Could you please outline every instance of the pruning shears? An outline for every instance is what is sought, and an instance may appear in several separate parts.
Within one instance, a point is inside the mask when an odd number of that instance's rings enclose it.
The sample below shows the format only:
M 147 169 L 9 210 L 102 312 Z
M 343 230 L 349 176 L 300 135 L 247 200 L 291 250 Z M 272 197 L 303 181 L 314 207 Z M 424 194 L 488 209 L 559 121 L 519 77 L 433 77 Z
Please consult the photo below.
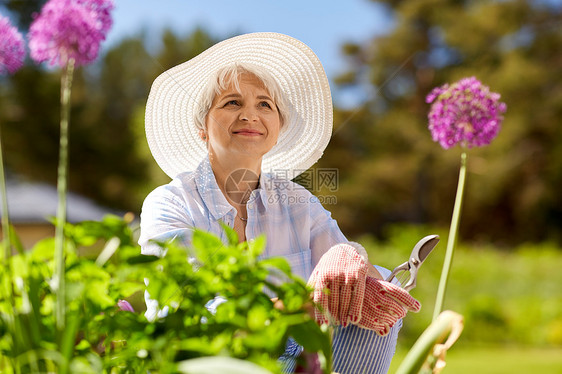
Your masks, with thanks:
M 416 285 L 418 270 L 424 261 L 435 247 L 440 240 L 438 235 L 430 235 L 421 239 L 414 247 L 411 253 L 408 261 L 396 267 L 387 278 L 386 281 L 390 282 L 396 277 L 400 282 L 403 288 L 407 291 L 412 290 Z

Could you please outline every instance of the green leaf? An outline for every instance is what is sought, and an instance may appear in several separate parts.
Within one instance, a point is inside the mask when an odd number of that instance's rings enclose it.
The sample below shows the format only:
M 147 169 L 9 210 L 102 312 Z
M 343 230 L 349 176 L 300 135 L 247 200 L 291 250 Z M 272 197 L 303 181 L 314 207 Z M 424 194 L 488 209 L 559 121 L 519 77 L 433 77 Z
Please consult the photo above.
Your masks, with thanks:
M 54 238 L 50 237 L 41 240 L 34 245 L 31 251 L 31 255 L 33 259 L 37 261 L 41 261 L 52 260 L 54 257 Z
M 139 283 L 133 282 L 122 282 L 117 285 L 120 294 L 125 297 L 128 297 L 137 292 L 142 291 L 147 287 L 143 283 L 137 282 Z
M 265 235 L 262 234 L 255 238 L 255 239 L 248 241 L 249 251 L 252 256 L 256 258 L 261 254 L 262 254 L 266 247 L 266 239 Z
M 277 351 L 280 356 L 283 353 L 286 342 L 285 333 L 286 329 L 275 329 L 277 330 L 267 329 L 269 330 L 261 331 L 256 333 L 250 334 L 243 339 L 244 344 L 247 348 L 251 348 L 260 351 L 266 351 L 268 352 Z
M 291 326 L 288 331 L 290 336 L 291 336 L 308 351 L 313 352 L 322 351 L 328 359 L 331 357 L 331 344 L 329 336 L 324 330 L 323 332 L 321 328 L 314 320 L 310 319 L 308 321 L 301 324 Z
M 29 272 L 28 265 L 26 259 L 23 254 L 19 254 L 10 257 L 11 271 L 13 279 L 20 277 L 25 279 L 29 276 Z
M 23 353 L 15 359 L 16 364 L 20 367 L 38 367 L 38 363 L 41 361 L 47 361 L 51 363 L 56 363 L 59 367 L 63 365 L 65 361 L 61 354 L 57 351 L 53 349 L 48 350 L 40 349 L 34 350 L 29 350 Z
M 248 312 L 247 319 L 248 317 L 248 327 L 252 330 L 256 331 L 262 329 L 266 326 L 266 322 L 269 322 L 269 314 L 267 309 L 262 305 L 259 304 L 252 307 Z
M 206 336 L 202 336 L 202 337 L 182 339 L 179 344 L 179 348 L 184 351 L 197 352 L 203 356 L 216 355 L 218 350 L 214 349 L 213 344 L 209 344 L 209 338 Z M 221 348 L 226 345 L 226 342 L 221 344 L 220 342 L 214 344 L 217 345 Z
M 102 365 L 101 360 L 97 357 L 97 365 L 93 365 L 92 361 L 88 361 L 85 357 L 75 357 L 71 362 L 69 371 L 70 373 L 91 374 L 96 374 L 102 372 Z
M 84 282 L 86 283 L 92 280 L 101 280 L 109 282 L 111 276 L 105 269 L 98 267 L 95 263 L 88 261 L 82 261 L 73 266 L 69 267 L 66 273 L 66 277 L 69 281 Z
M 292 296 L 290 297 L 285 297 L 284 300 L 284 305 L 288 312 L 295 312 L 301 310 L 305 302 L 306 302 L 310 299 L 307 297 L 303 297 L 303 295 L 295 294 L 289 296 Z
M 231 246 L 235 246 L 239 243 L 239 239 L 238 235 L 235 230 L 223 222 L 221 220 L 219 223 L 220 225 L 224 230 L 226 234 L 228 241 Z
M 196 252 L 196 256 L 203 262 L 208 262 L 208 260 L 216 260 L 215 253 L 220 249 L 224 247 L 223 243 L 218 237 L 213 234 L 200 230 L 196 229 L 193 234 L 192 240 L 192 244 Z
M 88 340 L 84 339 L 82 339 L 75 347 L 76 350 L 83 350 L 88 349 L 92 346 L 91 345 Z
M 85 290 L 86 286 L 84 283 L 80 282 L 67 282 L 65 283 L 66 291 L 66 299 L 69 300 L 73 300 L 82 298 L 84 290 Z
M 39 297 L 40 295 L 40 289 L 42 281 L 43 280 L 33 277 L 28 280 L 29 290 L 28 296 L 31 307 L 29 315 L 29 320 L 30 330 L 32 334 L 34 341 L 37 342 L 41 341 L 41 324 L 40 301 Z
M 88 299 L 95 305 L 98 305 L 102 309 L 115 305 L 117 301 L 108 295 L 108 288 L 109 282 L 95 281 L 93 282 L 89 282 L 88 287 L 85 291 Z
M 25 251 L 25 249 L 20 239 L 15 230 L 14 226 L 10 224 L 10 242 L 16 249 L 16 250 L 19 254 L 23 254 Z

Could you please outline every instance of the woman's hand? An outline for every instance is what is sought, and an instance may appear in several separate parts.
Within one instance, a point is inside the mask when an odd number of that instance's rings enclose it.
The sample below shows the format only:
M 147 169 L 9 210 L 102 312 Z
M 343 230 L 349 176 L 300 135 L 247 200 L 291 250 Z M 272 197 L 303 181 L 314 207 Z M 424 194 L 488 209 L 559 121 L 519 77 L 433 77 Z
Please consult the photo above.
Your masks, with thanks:
M 385 335 L 389 333 L 391 327 L 400 319 L 405 317 L 407 311 L 418 312 L 421 308 L 421 304 L 415 299 L 404 289 L 394 284 L 382 280 L 366 277 L 366 285 L 361 317 L 360 321 L 356 324 L 360 327 L 376 331 L 380 335 Z
M 356 249 L 356 245 L 340 244 L 333 247 L 324 254 L 313 271 L 308 283 L 314 287 L 313 299 L 317 306 L 315 313 L 315 319 L 320 323 L 328 323 L 346 326 L 350 323 L 373 330 L 382 335 L 386 335 L 392 326 L 400 319 L 404 317 L 407 311 L 419 311 L 420 303 L 412 297 L 406 291 L 395 285 L 375 278 L 380 276 L 368 261 L 365 250 Z
M 323 255 L 313 271 L 308 283 L 314 287 L 313 300 L 320 309 L 315 309 L 315 319 L 320 323 L 329 323 L 346 326 L 350 323 L 356 323 L 360 321 L 363 301 L 365 292 L 366 280 L 369 265 L 367 260 L 352 246 L 348 244 L 340 244 L 333 247 Z

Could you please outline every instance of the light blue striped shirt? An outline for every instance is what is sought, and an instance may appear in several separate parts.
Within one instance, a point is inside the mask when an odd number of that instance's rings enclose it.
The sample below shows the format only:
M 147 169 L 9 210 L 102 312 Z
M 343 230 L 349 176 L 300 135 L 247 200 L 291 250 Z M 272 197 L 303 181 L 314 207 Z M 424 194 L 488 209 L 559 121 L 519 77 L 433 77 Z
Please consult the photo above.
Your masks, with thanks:
M 262 172 L 258 189 L 253 191 L 247 204 L 248 219 L 245 233 L 248 241 L 262 234 L 266 234 L 267 244 L 261 258 L 280 256 L 286 258 L 294 273 L 306 280 L 323 254 L 334 245 L 348 242 L 329 212 L 322 206 L 318 199 L 303 187 L 293 182 L 274 178 Z M 237 213 L 220 190 L 212 171 L 209 159 L 205 158 L 194 172 L 181 173 L 168 184 L 158 187 L 147 196 L 142 207 L 140 245 L 143 254 L 161 255 L 161 249 L 150 240 L 162 241 L 174 238 L 181 240 L 184 245 L 189 246 L 194 227 L 216 234 L 226 243 L 228 239 L 220 225 L 221 221 L 232 227 Z M 381 337 L 370 331 L 353 326 L 336 329 L 334 333 L 334 371 L 341 373 L 386 373 L 395 349 L 397 334 L 401 326 L 400 320 L 386 337 Z M 147 301 L 147 315 L 156 315 L 157 304 Z M 287 365 L 289 371 L 293 369 L 295 362 L 288 360 Z

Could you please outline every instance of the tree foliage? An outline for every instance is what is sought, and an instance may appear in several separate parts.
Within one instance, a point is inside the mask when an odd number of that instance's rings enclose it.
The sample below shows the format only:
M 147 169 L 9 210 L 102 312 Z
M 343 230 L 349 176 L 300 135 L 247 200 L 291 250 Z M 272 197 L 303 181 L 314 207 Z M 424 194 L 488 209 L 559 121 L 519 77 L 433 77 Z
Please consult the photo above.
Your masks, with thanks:
M 27 29 L 32 22 L 34 13 L 39 12 L 44 4 L 48 1 L 46 0 L 2 0 L 0 3 L 0 11 L 3 7 L 10 12 L 14 16 L 17 23 L 19 27 L 23 29 Z
M 500 135 L 489 147 L 469 151 L 469 176 L 461 229 L 466 240 L 484 239 L 507 243 L 523 240 L 543 240 L 549 238 L 561 241 L 562 213 L 562 130 L 559 125 L 562 114 L 562 5 L 557 2 L 516 0 L 508 1 L 464 1 L 426 0 L 404 1 L 380 1 L 395 18 L 395 28 L 386 35 L 376 37 L 364 45 L 348 44 L 343 49 L 349 58 L 349 70 L 338 81 L 341 87 L 360 87 L 367 80 L 374 93 L 358 110 L 336 110 L 336 132 L 321 165 L 337 165 L 341 171 L 337 205 L 331 209 L 345 232 L 355 234 L 366 232 L 384 233 L 385 224 L 394 221 L 425 222 L 447 224 L 451 215 L 460 158 L 460 149 L 445 151 L 432 141 L 427 126 L 428 105 L 423 100 L 433 87 L 474 75 L 501 95 L 508 108 Z
M 70 137 L 70 189 L 115 209 L 138 211 L 143 198 L 158 183 L 166 182 L 167 178 L 157 167 L 149 153 L 144 134 L 144 107 L 153 79 L 164 70 L 195 56 L 216 42 L 210 35 L 200 28 L 184 38 L 179 38 L 170 31 L 162 33 L 162 48 L 152 54 L 148 51 L 146 42 L 141 36 L 126 39 L 108 50 L 98 63 L 88 68 L 77 70 L 73 86 Z M 47 70 L 30 64 L 12 77 L 8 78 L 0 91 L 0 121 L 3 125 L 3 140 L 5 144 L 5 158 L 8 170 L 31 179 L 55 183 L 58 151 L 60 105 L 58 101 L 60 86 L 60 71 Z

